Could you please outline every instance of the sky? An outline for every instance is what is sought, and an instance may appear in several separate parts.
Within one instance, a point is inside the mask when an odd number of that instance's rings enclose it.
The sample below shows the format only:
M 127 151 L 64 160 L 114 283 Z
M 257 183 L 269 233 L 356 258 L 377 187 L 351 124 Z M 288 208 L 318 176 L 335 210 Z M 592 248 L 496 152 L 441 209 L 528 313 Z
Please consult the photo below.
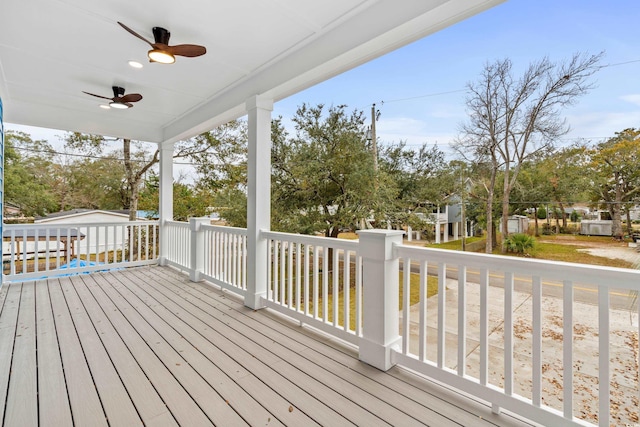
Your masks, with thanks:
M 505 58 L 511 59 L 515 70 L 526 68 L 530 63 L 547 56 L 554 62 L 563 61 L 576 52 L 594 53 L 606 52 L 600 66 L 612 65 L 600 69 L 593 78 L 596 87 L 564 113 L 571 130 L 566 139 L 583 138 L 594 140 L 612 137 L 615 132 L 631 127 L 640 127 L 640 0 L 509 0 L 502 4 L 280 102 L 275 105 L 274 116 L 291 117 L 302 103 L 333 105 L 343 104 L 368 112 L 374 102 L 381 114 L 376 127 L 380 143 L 406 141 L 407 145 L 437 144 L 441 150 L 452 154 L 449 144 L 457 136 L 460 125 L 466 120 L 465 101 L 467 83 L 477 81 L 485 64 Z
M 350 110 L 357 109 L 369 112 L 373 102 L 380 111 L 380 118 L 376 125 L 379 143 L 383 145 L 403 141 L 416 148 L 424 144 L 435 144 L 450 157 L 456 156 L 449 145 L 459 133 L 460 125 L 466 120 L 465 101 L 467 83 L 477 81 L 485 64 L 505 58 L 511 59 L 515 70 L 523 70 L 532 62 L 546 57 L 557 63 L 571 57 L 576 52 L 591 54 L 604 53 L 600 69 L 592 78 L 595 88 L 563 113 L 571 129 L 562 142 L 567 144 L 577 138 L 595 142 L 614 136 L 615 132 L 631 127 L 640 127 L 640 0 L 509 0 L 502 4 L 286 99 L 275 103 L 273 117 L 282 116 L 286 125 L 300 104 L 347 105 Z M 34 139 L 47 139 L 52 143 L 61 132 L 4 123 L 7 129 L 21 130 L 31 134 Z

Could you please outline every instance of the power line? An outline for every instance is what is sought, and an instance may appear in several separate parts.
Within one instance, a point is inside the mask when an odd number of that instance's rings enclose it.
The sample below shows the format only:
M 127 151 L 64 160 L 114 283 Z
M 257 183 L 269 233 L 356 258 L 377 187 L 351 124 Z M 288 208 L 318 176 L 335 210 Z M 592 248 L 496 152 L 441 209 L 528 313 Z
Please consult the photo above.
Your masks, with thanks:
M 431 93 L 409 97 L 387 100 L 382 100 L 380 105 L 384 105 L 386 103 L 391 103 L 407 101 L 424 98 L 431 97 L 446 95 L 455 93 L 468 92 L 468 89 L 457 89 L 443 92 L 439 92 Z M 603 65 L 597 67 L 598 69 L 602 69 L 619 66 L 631 64 L 640 62 L 640 59 L 636 59 L 622 62 Z

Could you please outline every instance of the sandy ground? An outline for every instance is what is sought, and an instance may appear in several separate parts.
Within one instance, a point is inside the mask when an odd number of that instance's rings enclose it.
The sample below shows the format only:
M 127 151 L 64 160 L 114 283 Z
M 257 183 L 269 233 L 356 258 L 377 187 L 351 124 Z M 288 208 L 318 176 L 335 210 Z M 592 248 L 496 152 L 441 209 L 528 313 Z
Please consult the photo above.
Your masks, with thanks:
M 601 247 L 597 247 L 585 249 L 579 249 L 579 251 L 588 253 L 592 255 L 614 259 L 621 259 L 633 263 L 637 268 L 640 267 L 640 252 L 638 252 L 636 247 L 616 247 L 605 246 Z

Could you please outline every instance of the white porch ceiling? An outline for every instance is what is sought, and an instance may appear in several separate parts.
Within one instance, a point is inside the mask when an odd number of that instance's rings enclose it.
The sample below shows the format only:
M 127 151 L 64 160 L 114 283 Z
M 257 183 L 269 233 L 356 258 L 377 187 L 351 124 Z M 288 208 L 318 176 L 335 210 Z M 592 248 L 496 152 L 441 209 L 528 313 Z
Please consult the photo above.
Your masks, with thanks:
M 10 123 L 128 138 L 151 142 L 175 141 L 190 137 L 245 114 L 244 102 L 255 94 L 279 100 L 407 44 L 504 1 L 494 0 L 229 0 L 4 0 L 0 5 L 0 93 L 4 106 L 4 120 Z M 171 31 L 170 44 L 192 43 L 207 46 L 207 54 L 197 58 L 178 57 L 174 65 L 150 64 L 146 58 L 148 45 L 122 29 L 116 22 L 121 21 L 152 41 L 151 27 L 160 26 Z M 85 91 L 111 97 L 112 85 L 124 86 L 127 93 L 141 93 L 145 98 L 128 111 L 99 109 L 100 100 L 81 93 Z M 132 69 L 126 62 L 133 59 L 145 64 L 142 70 Z

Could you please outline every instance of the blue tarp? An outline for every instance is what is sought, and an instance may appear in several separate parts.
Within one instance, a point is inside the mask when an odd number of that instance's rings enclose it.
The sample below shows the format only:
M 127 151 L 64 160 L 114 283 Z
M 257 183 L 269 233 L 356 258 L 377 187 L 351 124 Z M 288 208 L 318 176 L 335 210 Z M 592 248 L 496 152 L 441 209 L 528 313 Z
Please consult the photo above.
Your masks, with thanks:
M 75 268 L 100 265 L 103 263 L 98 263 L 90 261 L 86 261 L 81 259 L 74 258 L 67 264 L 61 265 L 60 268 L 61 269 Z
M 90 261 L 86 261 L 81 259 L 74 258 L 67 264 L 61 265 L 58 270 L 67 269 L 73 269 L 92 266 L 103 265 L 103 263 L 98 263 Z M 94 271 L 77 272 L 61 274 L 49 275 L 41 278 L 45 279 L 48 278 L 60 277 L 64 277 L 82 274 L 90 274 L 95 272 L 104 271 L 109 271 L 107 270 L 92 270 Z

